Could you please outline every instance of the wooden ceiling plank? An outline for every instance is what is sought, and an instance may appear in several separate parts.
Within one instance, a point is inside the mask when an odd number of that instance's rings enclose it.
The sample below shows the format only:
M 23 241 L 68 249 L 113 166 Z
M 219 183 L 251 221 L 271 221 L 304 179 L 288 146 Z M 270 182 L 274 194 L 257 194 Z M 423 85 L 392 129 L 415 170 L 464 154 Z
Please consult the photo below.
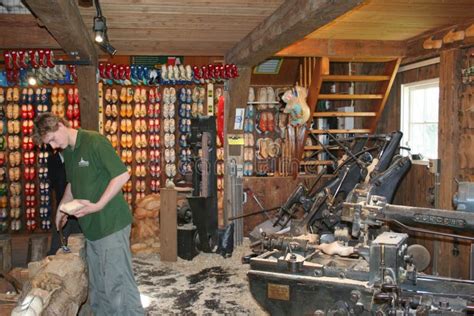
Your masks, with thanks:
M 39 48 L 60 49 L 60 46 L 47 30 L 46 28 L 39 26 L 38 21 L 33 15 L 25 14 L 0 14 L 0 34 L 3 34 L 0 38 L 0 48 L 5 49 L 20 49 Z
M 76 51 L 78 55 L 82 60 L 89 60 L 93 66 L 97 63 L 97 56 L 95 47 L 84 24 L 78 8 L 75 2 L 67 0 L 52 0 L 48 1 L 40 0 L 24 0 L 25 4 L 29 7 L 30 11 L 39 18 L 51 34 L 68 54 L 74 54 Z
M 47 30 L 38 26 L 24 27 L 17 27 L 6 25 L 0 22 L 0 34 L 3 34 L 0 38 L 0 49 L 35 49 L 40 48 L 55 49 L 59 49 L 61 48 L 54 38 L 49 34 Z
M 348 12 L 349 11 L 361 6 L 362 0 L 347 1 L 339 1 L 337 2 L 328 0 L 320 1 L 288 0 L 283 3 L 272 15 L 268 17 L 241 41 L 234 46 L 226 55 L 226 62 L 242 65 L 254 66 L 295 41 L 307 35 L 314 30 L 319 28 Z
M 177 30 L 164 28 L 150 29 L 137 28 L 135 29 L 111 29 L 108 34 L 109 38 L 120 39 L 133 39 L 146 40 L 155 39 L 165 41 L 180 41 L 194 39 L 196 41 L 209 39 L 212 41 L 221 41 L 224 39 L 227 41 L 236 41 L 247 34 L 239 30 L 236 31 L 215 29 L 202 32 L 203 31 L 189 28 L 185 28 Z
M 401 41 L 372 41 L 350 40 L 306 39 L 304 39 L 282 50 L 275 54 L 276 56 L 285 57 L 308 57 L 315 56 L 342 57 L 351 56 L 355 58 L 362 58 L 379 57 L 394 58 L 403 56 L 406 54 L 405 49 L 405 43 Z

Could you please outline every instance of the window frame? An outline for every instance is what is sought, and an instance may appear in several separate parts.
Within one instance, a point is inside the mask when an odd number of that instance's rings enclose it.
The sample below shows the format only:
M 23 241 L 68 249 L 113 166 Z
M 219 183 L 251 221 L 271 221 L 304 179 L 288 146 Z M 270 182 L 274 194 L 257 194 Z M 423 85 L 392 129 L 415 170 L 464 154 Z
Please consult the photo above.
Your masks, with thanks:
M 401 146 L 407 146 L 406 142 L 410 137 L 410 104 L 410 98 L 411 92 L 413 88 L 422 87 L 431 87 L 435 85 L 440 89 L 439 81 L 439 77 L 435 78 L 402 84 L 401 85 L 401 93 L 400 116 L 400 129 L 403 133 L 403 137 L 401 141 Z M 428 161 L 428 159 L 438 159 L 438 151 L 435 157 L 426 157 L 424 156 L 422 161 Z M 406 156 L 410 153 L 408 150 L 402 150 L 402 154 Z M 436 123 L 438 127 L 437 130 L 439 136 L 439 114 L 438 116 L 438 120 Z M 418 124 L 428 124 L 431 122 L 425 121 L 422 123 L 415 123 Z M 438 114 L 439 112 L 439 95 L 438 93 Z M 439 147 L 439 141 L 438 144 Z

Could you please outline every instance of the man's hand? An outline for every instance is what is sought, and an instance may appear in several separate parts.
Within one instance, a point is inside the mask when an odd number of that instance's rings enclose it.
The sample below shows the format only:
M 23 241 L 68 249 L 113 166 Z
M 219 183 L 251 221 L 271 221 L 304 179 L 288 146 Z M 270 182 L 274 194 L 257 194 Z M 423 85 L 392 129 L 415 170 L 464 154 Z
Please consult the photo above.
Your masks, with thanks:
M 82 217 L 86 215 L 100 211 L 103 208 L 97 203 L 93 203 L 88 200 L 77 199 L 79 200 L 76 200 L 85 206 L 85 207 L 82 208 L 75 212 L 74 215 L 75 216 L 78 218 Z
M 66 223 L 68 219 L 67 214 L 63 213 L 64 212 L 59 211 L 59 207 L 56 213 L 56 220 L 55 218 L 56 227 L 58 231 L 62 229 L 62 228 Z

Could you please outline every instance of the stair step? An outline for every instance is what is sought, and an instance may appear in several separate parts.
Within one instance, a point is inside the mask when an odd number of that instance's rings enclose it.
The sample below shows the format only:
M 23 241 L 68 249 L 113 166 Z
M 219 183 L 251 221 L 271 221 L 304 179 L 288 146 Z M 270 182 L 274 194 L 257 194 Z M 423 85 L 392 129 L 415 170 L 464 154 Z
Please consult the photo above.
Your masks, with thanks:
M 396 57 L 366 57 L 368 58 L 360 57 L 339 57 L 341 58 L 336 57 L 332 57 L 328 59 L 331 61 L 329 62 L 348 62 L 369 63 L 379 63 L 392 61 L 396 59 Z
M 330 112 L 317 112 L 313 113 L 313 117 L 373 117 L 377 115 L 377 113 L 375 112 L 346 112 L 332 111 Z
M 332 134 L 336 134 L 355 133 L 369 133 L 372 131 L 369 129 L 334 129 L 322 130 L 316 129 L 312 129 L 311 128 L 310 133 L 315 134 L 324 134 L 328 132 Z
M 380 99 L 384 98 L 382 94 L 320 94 L 317 99 L 324 100 L 365 100 L 376 99 Z
M 311 146 L 305 146 L 304 149 L 306 151 L 316 151 L 324 149 L 319 145 L 313 145 Z M 326 146 L 327 149 L 331 150 L 335 150 L 339 148 L 340 147 L 336 145 L 332 145 L 330 146 Z
M 387 75 L 322 75 L 322 80 L 328 82 L 374 82 L 385 81 L 390 80 L 391 77 Z
M 301 161 L 300 164 L 303 165 L 329 165 L 333 164 L 333 161 L 331 160 L 313 160 L 309 161 Z

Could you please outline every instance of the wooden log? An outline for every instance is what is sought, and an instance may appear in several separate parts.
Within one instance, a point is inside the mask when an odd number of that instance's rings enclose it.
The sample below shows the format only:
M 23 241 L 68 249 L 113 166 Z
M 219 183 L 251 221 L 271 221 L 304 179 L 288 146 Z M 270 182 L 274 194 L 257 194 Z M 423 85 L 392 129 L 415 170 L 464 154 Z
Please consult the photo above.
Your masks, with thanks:
M 4 236 L 0 237 L 0 268 L 2 272 L 7 273 L 11 270 L 12 264 L 12 253 L 11 240 L 10 236 Z
M 160 241 L 161 245 L 160 252 L 160 257 L 162 261 L 168 261 L 173 262 L 177 261 L 177 191 L 173 189 L 162 188 L 160 192 L 161 198 L 160 225 Z
M 82 254 L 84 250 L 84 239 L 70 236 L 68 241 L 72 246 L 71 253 L 59 253 L 53 256 L 49 256 L 40 261 L 30 263 L 28 267 L 30 280 L 25 283 L 16 308 L 13 310 L 12 315 L 53 315 L 70 316 L 77 315 L 82 304 L 86 301 L 88 289 L 88 282 L 86 264 Z M 27 302 L 34 302 L 31 304 L 24 304 Z
M 28 262 L 32 262 L 39 261 L 45 258 L 49 249 L 48 244 L 48 237 L 46 236 L 33 236 L 29 238 L 28 247 L 27 263 Z

